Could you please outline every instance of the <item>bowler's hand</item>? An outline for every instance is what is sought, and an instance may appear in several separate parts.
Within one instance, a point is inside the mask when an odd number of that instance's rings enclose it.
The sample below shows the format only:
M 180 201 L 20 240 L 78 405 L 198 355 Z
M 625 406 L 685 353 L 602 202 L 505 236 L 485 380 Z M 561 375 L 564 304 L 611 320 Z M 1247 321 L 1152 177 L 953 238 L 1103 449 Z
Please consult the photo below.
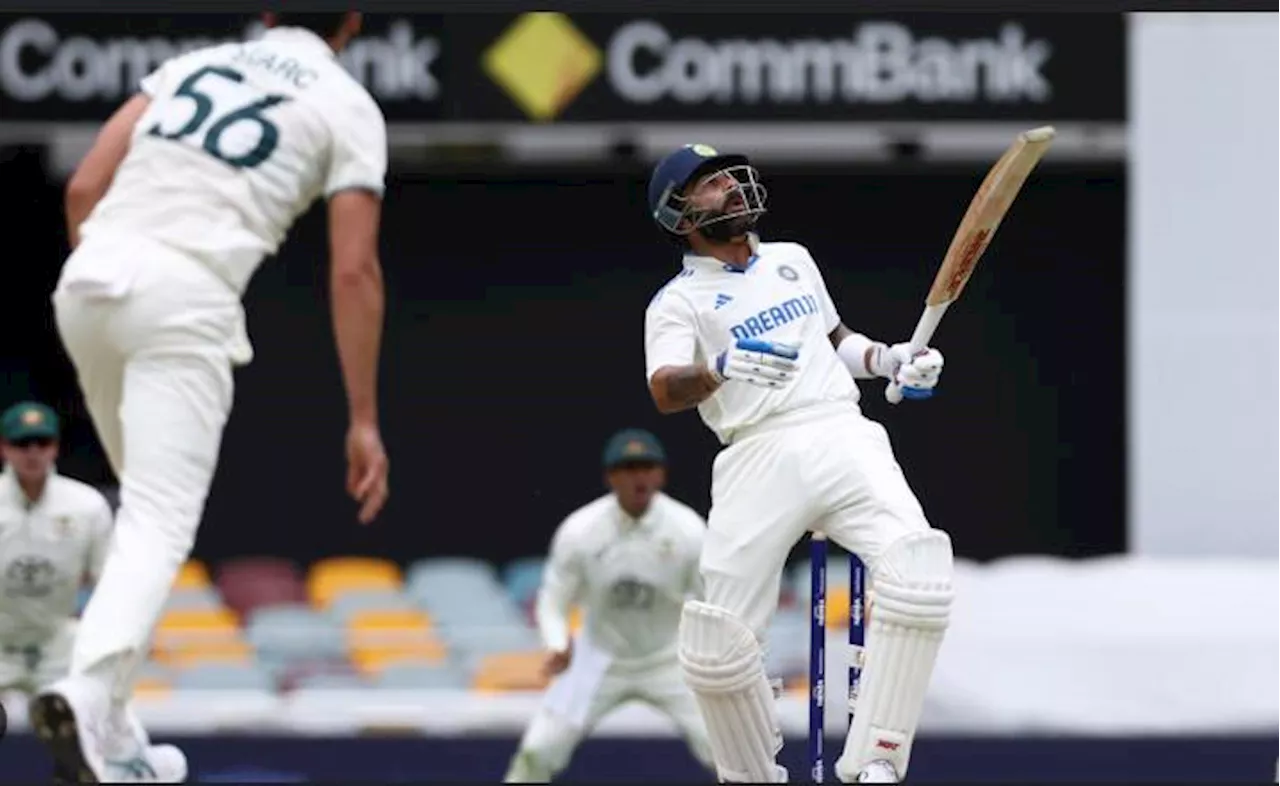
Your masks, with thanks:
M 889 347 L 888 354 L 891 371 L 888 375 L 890 383 L 885 390 L 886 399 L 893 404 L 899 403 L 903 398 L 918 400 L 930 398 L 939 381 L 944 363 L 943 355 L 937 350 L 930 347 L 912 354 L 909 344 L 905 342 Z
M 349 428 L 346 438 L 346 453 L 348 468 L 346 483 L 346 491 L 360 506 L 358 518 L 361 524 L 368 524 L 374 520 L 384 505 L 389 495 L 388 481 L 389 465 L 377 425 L 369 423 L 353 423 Z
M 542 674 L 544 678 L 549 679 L 560 674 L 569 666 L 572 656 L 572 642 L 564 651 L 554 651 L 548 652 L 544 661 L 542 669 Z

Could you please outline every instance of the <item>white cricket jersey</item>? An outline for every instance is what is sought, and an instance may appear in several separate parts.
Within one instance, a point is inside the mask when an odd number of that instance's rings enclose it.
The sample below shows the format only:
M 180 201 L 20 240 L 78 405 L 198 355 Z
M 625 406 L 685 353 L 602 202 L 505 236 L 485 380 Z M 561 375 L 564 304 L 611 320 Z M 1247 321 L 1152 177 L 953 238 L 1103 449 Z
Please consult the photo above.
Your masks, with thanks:
M 45 641 L 76 613 L 79 589 L 88 581 L 96 580 L 106 556 L 113 520 L 111 508 L 101 493 L 83 482 L 51 473 L 41 498 L 31 505 L 10 470 L 0 471 L 0 644 L 31 645 Z
M 550 650 L 563 651 L 570 640 L 569 611 L 576 604 L 583 613 L 584 632 L 594 646 L 619 660 L 638 659 L 665 653 L 674 654 L 681 609 L 686 599 L 703 594 L 698 565 L 706 523 L 696 511 L 663 493 L 657 493 L 643 517 L 633 520 L 609 493 L 580 508 L 567 517 L 555 532 L 537 601 L 537 623 L 544 643 Z
M 805 246 L 788 242 L 759 243 L 752 237 L 755 253 L 746 269 L 737 269 L 717 259 L 686 254 L 682 271 L 658 292 L 646 311 L 645 329 L 646 375 L 649 380 L 660 368 L 708 362 L 739 339 L 752 338 L 800 346 L 798 375 L 787 388 L 769 389 L 730 380 L 697 407 L 703 420 L 724 444 L 730 443 L 736 430 L 762 422 L 770 416 L 820 403 L 842 401 L 857 403 L 860 393 L 852 376 L 828 338 L 841 321 L 816 264 Z
M 107 193 L 80 229 L 85 238 L 97 233 L 141 233 L 200 259 L 240 294 L 265 256 L 276 252 L 294 221 L 318 198 L 352 187 L 382 193 L 388 159 L 384 116 L 369 92 L 343 68 L 324 39 L 304 29 L 283 27 L 268 30 L 260 40 L 212 46 L 173 58 L 143 80 L 140 87 L 152 102 L 135 127 L 130 148 Z

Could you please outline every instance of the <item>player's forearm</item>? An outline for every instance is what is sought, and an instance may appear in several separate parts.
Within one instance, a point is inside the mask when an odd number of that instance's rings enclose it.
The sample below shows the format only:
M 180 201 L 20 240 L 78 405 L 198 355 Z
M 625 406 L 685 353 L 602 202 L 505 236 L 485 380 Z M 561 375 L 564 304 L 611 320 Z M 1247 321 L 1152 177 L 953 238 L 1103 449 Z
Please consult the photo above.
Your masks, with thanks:
M 385 304 L 384 284 L 380 265 L 376 258 L 359 266 L 335 267 L 331 277 L 332 317 L 337 348 L 352 422 L 377 422 L 377 378 Z
M 684 366 L 661 368 L 652 378 L 650 387 L 652 396 L 659 411 L 665 414 L 683 411 L 697 406 L 715 393 L 721 384 L 706 366 L 701 364 L 692 364 Z
M 92 212 L 95 206 L 105 193 L 105 189 L 99 190 L 73 180 L 68 186 L 65 196 L 64 210 L 70 247 L 74 249 L 79 245 L 80 237 L 79 228 Z
M 570 602 L 566 594 L 544 586 L 538 593 L 535 608 L 536 625 L 545 648 L 555 652 L 563 652 L 568 649 L 570 638 Z

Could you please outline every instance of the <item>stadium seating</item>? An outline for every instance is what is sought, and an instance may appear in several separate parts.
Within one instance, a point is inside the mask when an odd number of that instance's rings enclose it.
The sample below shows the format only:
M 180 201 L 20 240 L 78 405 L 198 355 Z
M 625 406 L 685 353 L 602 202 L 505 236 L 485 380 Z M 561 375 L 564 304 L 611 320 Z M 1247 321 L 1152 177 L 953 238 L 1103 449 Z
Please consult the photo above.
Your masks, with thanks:
M 212 583 L 208 569 L 203 562 L 196 560 L 190 560 L 183 565 L 173 585 L 174 590 L 193 589 L 201 589 L 210 587 Z
M 275 684 L 270 674 L 257 665 L 250 663 L 237 664 L 209 663 L 194 666 L 174 672 L 174 687 L 181 690 L 247 690 L 270 691 L 275 690 Z
M 235 611 L 243 618 L 258 608 L 272 605 L 305 603 L 307 599 L 306 590 L 297 567 L 292 561 L 269 557 L 248 557 L 230 561 L 220 566 L 217 572 L 217 588 L 226 605 Z
M 389 560 L 367 557 L 335 557 L 320 561 L 311 567 L 306 579 L 308 599 L 318 608 L 328 608 L 336 598 L 347 592 L 377 590 L 389 591 L 398 589 L 403 583 L 399 566 Z
M 403 569 L 389 560 L 360 556 L 329 557 L 305 569 L 288 560 L 253 555 L 210 566 L 195 560 L 183 567 L 157 629 L 151 659 L 140 669 L 137 694 L 140 700 L 178 690 L 325 691 L 330 689 L 528 691 L 544 688 L 542 645 L 531 612 L 546 560 L 539 556 L 516 559 L 501 568 L 464 556 L 420 559 Z M 807 674 L 807 563 L 789 572 L 785 585 L 803 595 L 806 607 L 781 608 L 769 628 L 769 669 L 793 686 Z M 831 625 L 840 625 L 847 615 L 848 589 L 829 585 Z M 584 622 L 581 608 L 571 610 L 570 626 L 576 632 Z

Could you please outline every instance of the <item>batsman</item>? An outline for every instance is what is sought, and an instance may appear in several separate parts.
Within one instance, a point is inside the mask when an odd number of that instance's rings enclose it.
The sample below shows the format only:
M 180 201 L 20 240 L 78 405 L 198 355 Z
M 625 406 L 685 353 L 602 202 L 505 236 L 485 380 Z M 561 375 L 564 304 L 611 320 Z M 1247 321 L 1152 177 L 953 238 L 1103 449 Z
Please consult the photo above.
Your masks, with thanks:
M 658 163 L 647 188 L 652 219 L 684 250 L 682 270 L 651 300 L 645 319 L 646 372 L 651 395 L 661 413 L 674 413 L 694 408 L 724 446 L 714 461 L 708 528 L 700 561 L 706 596 L 684 604 L 679 631 L 679 660 L 706 724 L 721 782 L 787 782 L 787 771 L 775 761 L 783 743 L 772 688 L 764 670 L 762 639 L 778 602 L 782 569 L 789 551 L 808 531 L 819 532 L 863 560 L 871 576 L 876 612 L 869 618 L 858 707 L 835 773 L 842 782 L 895 783 L 905 777 L 928 682 L 948 623 L 952 601 L 953 554 L 949 536 L 931 526 L 895 458 L 885 428 L 861 414 L 857 379 L 886 378 L 888 400 L 927 398 L 939 381 L 944 359 L 935 348 L 912 352 L 908 342 L 886 345 L 845 327 L 807 248 L 791 242 L 761 242 L 753 230 L 766 209 L 766 189 L 745 155 L 722 155 L 706 145 L 688 145 Z

